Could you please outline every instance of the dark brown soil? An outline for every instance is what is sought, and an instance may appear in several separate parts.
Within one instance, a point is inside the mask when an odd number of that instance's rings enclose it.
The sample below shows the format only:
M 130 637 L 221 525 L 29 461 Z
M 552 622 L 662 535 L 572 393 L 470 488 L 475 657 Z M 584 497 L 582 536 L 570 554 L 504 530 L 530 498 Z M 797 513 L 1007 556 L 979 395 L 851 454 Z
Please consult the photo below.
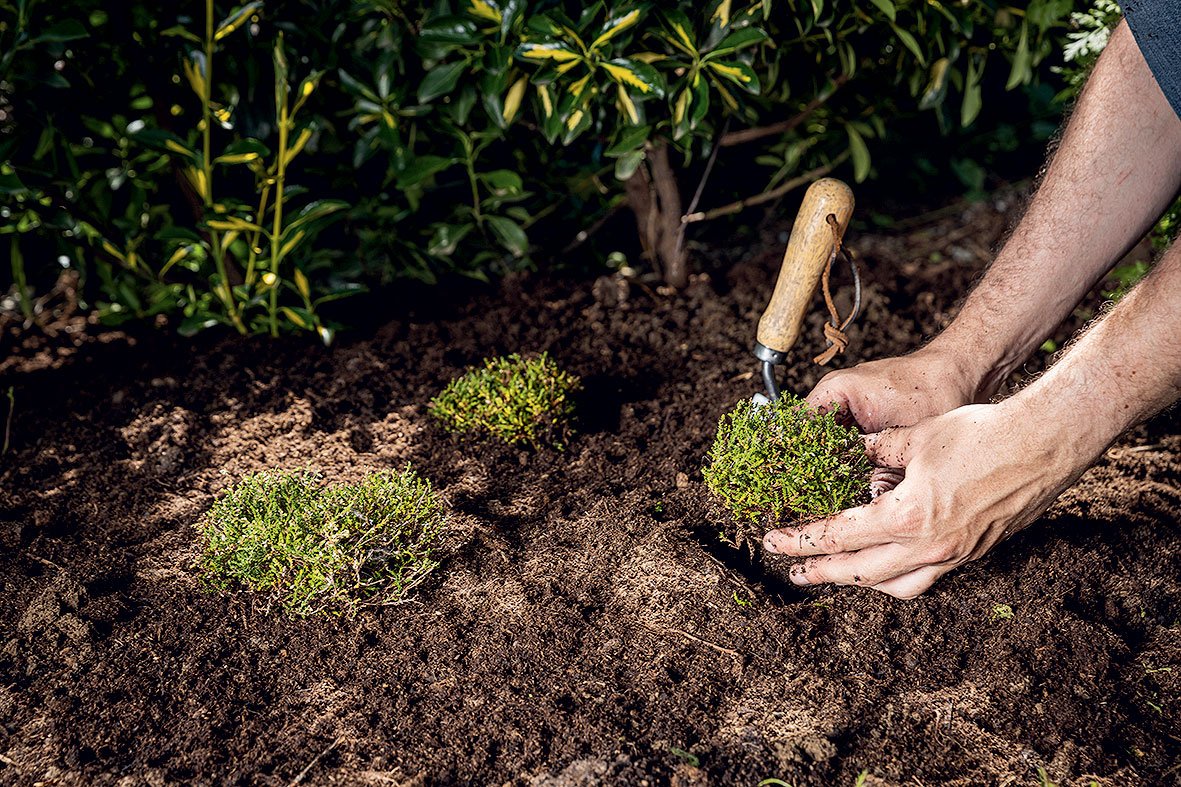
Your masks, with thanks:
M 720 414 L 758 386 L 748 346 L 782 249 L 773 234 L 760 249 L 672 299 L 613 279 L 571 284 L 522 279 L 451 305 L 419 304 L 371 335 L 346 339 L 330 351 L 291 341 L 177 340 L 163 332 L 70 334 L 71 340 L 10 346 L 1 390 L 14 385 L 13 448 L 0 462 L 0 774 L 3 784 L 205 784 L 752 785 L 770 776 L 796 785 L 851 785 L 864 770 L 867 785 L 1036 785 L 1039 767 L 1061 785 L 1181 784 L 1181 429 L 1173 417 L 1159 418 L 1112 449 L 1037 525 L 910 603 L 856 588 L 790 591 L 715 536 L 722 525 L 701 488 L 700 467 Z M 205 593 L 193 571 L 195 522 L 226 483 L 249 470 L 310 467 L 337 481 L 412 461 L 440 488 L 455 513 L 442 567 L 409 604 L 347 619 L 292 620 L 256 607 L 249 596 Z M 1003 214 L 987 203 L 900 234 L 850 238 L 868 264 L 869 311 L 844 363 L 906 351 L 945 323 L 1005 225 Z M 449 438 L 426 418 L 425 403 L 449 378 L 487 354 L 543 350 L 586 380 L 581 432 L 566 452 L 525 451 Z M 817 308 L 787 383 L 800 392 L 816 381 L 821 312 Z

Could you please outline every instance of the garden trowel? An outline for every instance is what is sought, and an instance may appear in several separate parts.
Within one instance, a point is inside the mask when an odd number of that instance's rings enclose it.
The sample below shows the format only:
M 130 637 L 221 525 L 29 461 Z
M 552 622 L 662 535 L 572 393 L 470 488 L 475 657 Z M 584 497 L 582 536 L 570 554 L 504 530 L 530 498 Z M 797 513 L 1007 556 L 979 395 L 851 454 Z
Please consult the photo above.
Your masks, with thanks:
M 754 354 L 760 361 L 766 393 L 754 395 L 755 405 L 762 405 L 780 398 L 775 367 L 785 362 L 802 329 L 802 324 L 817 285 L 821 283 L 831 320 L 824 326 L 829 348 L 813 360 L 823 366 L 844 349 L 848 342 L 844 332 L 860 312 L 861 290 L 857 265 L 843 249 L 841 241 L 854 207 L 854 196 L 848 185 L 838 179 L 826 178 L 814 182 L 806 192 L 794 223 L 772 296 L 758 324 Z M 855 284 L 854 304 L 849 315 L 843 319 L 838 315 L 829 287 L 832 264 L 842 255 L 848 260 Z

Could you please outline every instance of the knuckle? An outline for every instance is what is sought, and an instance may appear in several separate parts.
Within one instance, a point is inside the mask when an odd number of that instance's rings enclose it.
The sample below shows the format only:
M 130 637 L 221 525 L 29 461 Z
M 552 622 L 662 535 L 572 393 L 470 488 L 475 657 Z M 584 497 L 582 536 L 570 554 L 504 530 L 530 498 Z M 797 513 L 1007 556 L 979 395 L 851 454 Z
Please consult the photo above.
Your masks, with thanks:
M 826 527 L 820 534 L 817 540 L 820 547 L 836 552 L 844 551 L 842 547 L 842 541 L 838 534 L 830 527 Z

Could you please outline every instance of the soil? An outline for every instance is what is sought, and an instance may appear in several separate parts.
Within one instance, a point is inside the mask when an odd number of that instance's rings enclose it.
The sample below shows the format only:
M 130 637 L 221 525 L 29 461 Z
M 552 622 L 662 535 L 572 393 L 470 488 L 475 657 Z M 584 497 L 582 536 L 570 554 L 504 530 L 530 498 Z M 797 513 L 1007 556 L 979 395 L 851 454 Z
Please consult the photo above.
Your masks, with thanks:
M 772 229 L 753 249 L 709 253 L 707 270 L 676 298 L 620 277 L 579 282 L 517 277 L 488 292 L 391 307 L 387 324 L 323 350 L 301 340 L 177 339 L 167 331 L 105 332 L 86 325 L 34 342 L 7 334 L 0 390 L 13 386 L 12 447 L 0 464 L 0 784 L 207 784 L 752 785 L 770 777 L 796 785 L 902 785 L 1028 785 L 1045 775 L 1061 785 L 1181 784 L 1181 423 L 1167 413 L 1121 441 L 1032 527 L 908 603 L 856 588 L 790 589 L 746 554 L 717 539 L 724 521 L 702 487 L 700 469 L 720 415 L 759 386 L 749 345 L 782 251 L 782 233 Z M 408 604 L 344 618 L 293 620 L 257 605 L 249 595 L 207 593 L 194 570 L 195 522 L 234 477 L 265 468 L 313 468 L 336 482 L 408 462 L 433 479 L 454 512 L 441 567 Z M 841 365 L 909 350 L 951 319 L 957 299 L 983 268 L 1013 208 L 994 199 L 884 234 L 849 235 L 865 264 L 869 306 Z M 425 405 L 447 380 L 486 355 L 544 350 L 586 381 L 579 432 L 565 452 L 522 450 L 448 436 L 427 418 Z M 784 383 L 802 393 L 819 378 L 822 309 L 817 305 Z

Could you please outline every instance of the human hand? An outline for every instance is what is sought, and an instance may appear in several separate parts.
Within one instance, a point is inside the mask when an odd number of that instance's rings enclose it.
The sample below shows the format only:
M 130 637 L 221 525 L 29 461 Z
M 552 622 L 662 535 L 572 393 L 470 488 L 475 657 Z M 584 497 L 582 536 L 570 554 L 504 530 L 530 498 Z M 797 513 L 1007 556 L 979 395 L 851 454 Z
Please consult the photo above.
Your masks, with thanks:
M 972 403 L 976 397 L 978 383 L 960 367 L 954 354 L 928 347 L 908 355 L 866 362 L 849 369 L 836 370 L 826 375 L 806 398 L 808 404 L 825 412 L 835 403 L 845 415 L 865 433 L 878 432 L 888 427 L 912 425 L 927 417 L 941 415 L 963 405 Z
M 905 469 L 903 481 L 872 502 L 799 527 L 769 531 L 763 542 L 769 552 L 809 558 L 790 570 L 791 581 L 801 586 L 825 583 L 864 585 L 905 600 L 920 595 L 952 568 L 983 556 L 997 543 L 1033 522 L 1089 465 L 1107 445 L 1073 423 L 1060 429 L 1043 419 L 1045 408 L 1030 406 L 1016 397 L 999 404 L 965 406 L 907 428 L 892 429 L 866 436 L 866 450 L 875 465 Z

